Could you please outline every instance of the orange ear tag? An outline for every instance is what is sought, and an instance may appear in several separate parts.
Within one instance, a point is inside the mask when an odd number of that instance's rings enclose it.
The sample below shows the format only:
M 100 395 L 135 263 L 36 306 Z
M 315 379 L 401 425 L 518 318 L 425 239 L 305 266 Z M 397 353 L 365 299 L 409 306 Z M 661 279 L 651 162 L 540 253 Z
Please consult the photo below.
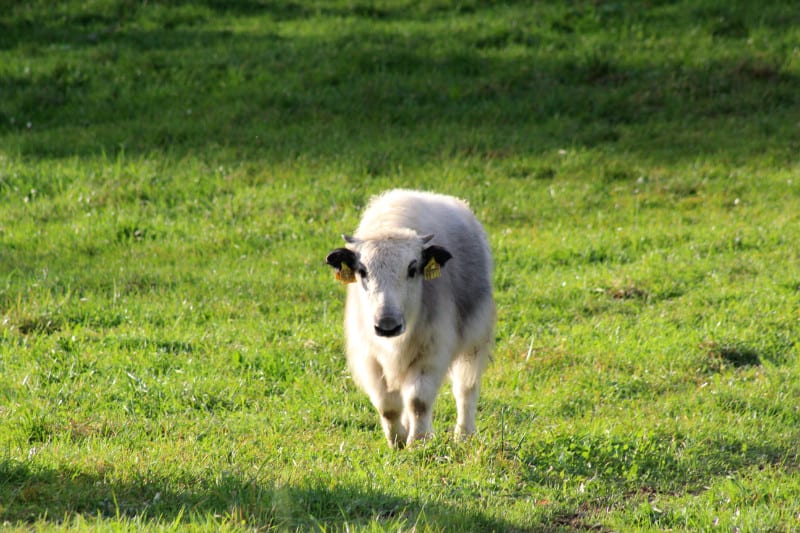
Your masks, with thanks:
M 441 267 L 435 259 L 432 256 L 426 265 L 423 270 L 424 278 L 426 280 L 430 280 L 435 279 L 441 276 Z
M 349 268 L 347 264 L 342 263 L 340 269 L 335 272 L 335 278 L 344 284 L 355 282 L 355 276 L 353 271 Z

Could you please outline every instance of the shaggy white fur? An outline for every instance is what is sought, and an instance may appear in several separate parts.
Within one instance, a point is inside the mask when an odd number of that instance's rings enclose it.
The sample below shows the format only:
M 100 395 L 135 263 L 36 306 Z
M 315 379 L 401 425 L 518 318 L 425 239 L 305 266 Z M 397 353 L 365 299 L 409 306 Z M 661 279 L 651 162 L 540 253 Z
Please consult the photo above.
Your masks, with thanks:
M 347 288 L 345 327 L 348 364 L 355 381 L 368 395 L 380 414 L 383 429 L 390 446 L 400 447 L 427 436 L 432 432 L 432 407 L 445 376 L 451 376 L 458 414 L 456 432 L 459 437 L 475 432 L 475 416 L 481 376 L 490 357 L 496 317 L 491 280 L 492 262 L 486 233 L 465 202 L 449 196 L 408 190 L 392 190 L 371 200 L 353 237 L 346 237 L 348 247 L 335 250 L 328 255 L 328 263 L 339 270 L 344 264 L 356 274 Z

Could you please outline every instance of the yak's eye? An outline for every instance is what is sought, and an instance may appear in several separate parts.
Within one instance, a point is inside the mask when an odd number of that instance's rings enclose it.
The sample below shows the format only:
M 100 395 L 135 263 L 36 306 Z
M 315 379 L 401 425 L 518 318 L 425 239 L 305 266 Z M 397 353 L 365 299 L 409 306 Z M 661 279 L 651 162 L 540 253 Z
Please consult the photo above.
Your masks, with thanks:
M 366 270 L 364 267 L 360 267 L 358 270 L 358 272 L 359 276 L 363 279 L 366 279 L 368 275 Z
M 417 272 L 417 262 L 418 261 L 414 260 L 409 264 L 408 269 L 408 276 L 411 280 L 412 279 L 414 278 Z

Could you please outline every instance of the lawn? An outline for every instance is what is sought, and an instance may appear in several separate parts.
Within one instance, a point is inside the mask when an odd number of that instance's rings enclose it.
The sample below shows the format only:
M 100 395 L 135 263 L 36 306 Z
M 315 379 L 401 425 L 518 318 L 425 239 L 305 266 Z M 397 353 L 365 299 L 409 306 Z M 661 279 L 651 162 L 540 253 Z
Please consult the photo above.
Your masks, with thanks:
M 11 530 L 399 530 L 454 531 L 655 530 L 790 531 L 800 529 L 800 14 L 792 0 L 759 3 L 716 0 L 582 1 L 318 0 L 302 1 L 0 0 L 0 525 Z M 474 439 L 458 443 L 451 435 L 456 411 L 447 385 L 435 405 L 435 437 L 399 452 L 386 446 L 375 411 L 346 373 L 341 325 L 344 294 L 323 259 L 355 225 L 370 195 L 398 185 L 465 197 L 487 229 L 494 253 L 498 321 L 494 359 L 485 376 Z

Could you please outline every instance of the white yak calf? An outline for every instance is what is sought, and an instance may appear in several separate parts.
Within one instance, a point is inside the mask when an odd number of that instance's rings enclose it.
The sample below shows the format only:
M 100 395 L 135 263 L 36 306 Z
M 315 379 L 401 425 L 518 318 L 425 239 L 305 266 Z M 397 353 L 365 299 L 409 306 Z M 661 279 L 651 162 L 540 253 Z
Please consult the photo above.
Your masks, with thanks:
M 407 190 L 392 190 L 371 200 L 354 235 L 344 237 L 347 246 L 329 252 L 326 262 L 336 270 L 336 278 L 348 284 L 344 322 L 348 364 L 354 380 L 368 395 L 379 413 L 384 432 L 390 446 L 401 448 L 432 433 L 432 408 L 441 384 L 449 372 L 457 408 L 456 436 L 461 437 L 474 433 L 476 408 L 481 376 L 489 359 L 494 336 L 495 310 L 491 280 L 492 262 L 487 235 L 464 201 L 448 196 Z

